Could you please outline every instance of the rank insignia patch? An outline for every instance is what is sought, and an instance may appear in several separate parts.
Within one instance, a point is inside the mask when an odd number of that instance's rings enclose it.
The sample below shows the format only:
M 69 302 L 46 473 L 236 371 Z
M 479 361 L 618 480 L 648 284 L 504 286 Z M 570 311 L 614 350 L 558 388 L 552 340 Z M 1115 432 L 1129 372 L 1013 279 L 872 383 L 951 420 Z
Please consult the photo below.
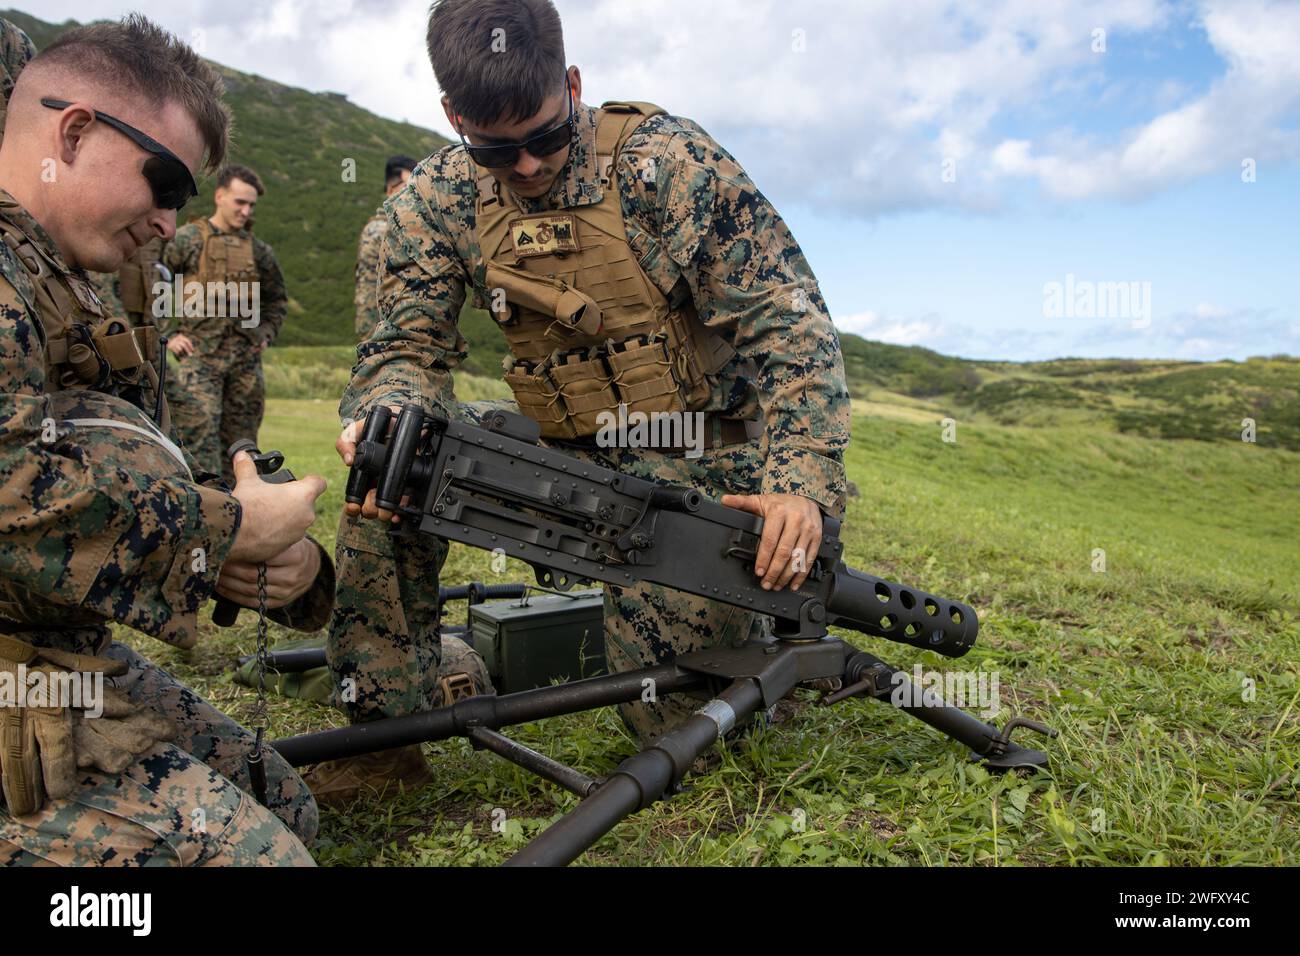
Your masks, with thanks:
M 510 228 L 515 254 L 521 257 L 538 256 L 579 251 L 575 216 L 559 214 L 548 214 L 520 219 L 510 224 Z

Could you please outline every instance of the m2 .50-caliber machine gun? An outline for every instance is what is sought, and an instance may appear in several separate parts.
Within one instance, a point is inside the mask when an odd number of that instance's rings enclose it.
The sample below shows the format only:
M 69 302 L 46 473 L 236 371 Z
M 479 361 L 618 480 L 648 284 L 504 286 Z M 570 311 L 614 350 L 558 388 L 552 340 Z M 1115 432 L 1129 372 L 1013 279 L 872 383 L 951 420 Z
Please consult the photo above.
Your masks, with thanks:
M 773 617 L 773 637 L 685 654 L 664 665 L 506 695 L 470 697 L 445 708 L 276 741 L 273 745 L 294 766 L 459 735 L 581 796 L 581 803 L 512 857 L 510 865 L 566 865 L 624 818 L 675 791 L 696 758 L 734 727 L 741 726 L 807 681 L 839 677 L 842 687 L 822 700 L 826 705 L 857 696 L 897 702 L 901 709 L 962 743 L 993 769 L 1045 766 L 1046 754 L 1011 742 L 1011 732 L 1020 725 L 1054 737 L 1054 730 L 1016 716 L 1000 731 L 910 684 L 902 671 L 828 634 L 830 624 L 958 658 L 974 646 L 978 617 L 971 607 L 872 576 L 844 565 L 838 519 L 824 518 L 820 549 L 807 559 L 808 577 L 798 590 L 764 591 L 753 571 L 763 519 L 722 505 L 693 489 L 661 485 L 619 473 L 538 444 L 538 424 L 522 416 L 495 411 L 480 428 L 407 405 L 393 423 L 387 408 L 373 410 L 357 448 L 345 496 L 359 505 L 374 488 L 378 507 L 400 515 L 407 533 L 424 533 L 507 554 L 531 564 L 542 586 L 564 591 L 579 582 L 654 583 Z M 501 735 L 499 728 L 638 699 L 648 685 L 658 694 L 689 694 L 705 701 L 695 714 L 619 765 L 609 777 L 598 781 Z

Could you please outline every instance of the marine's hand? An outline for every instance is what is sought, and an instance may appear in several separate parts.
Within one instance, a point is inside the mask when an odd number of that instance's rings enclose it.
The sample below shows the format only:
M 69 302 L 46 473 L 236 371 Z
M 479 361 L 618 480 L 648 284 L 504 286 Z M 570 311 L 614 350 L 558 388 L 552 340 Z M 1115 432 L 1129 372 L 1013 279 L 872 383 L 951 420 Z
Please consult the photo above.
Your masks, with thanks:
M 167 343 L 167 349 L 175 356 L 180 359 L 186 358 L 194 352 L 194 346 L 192 341 L 184 334 L 178 333 L 169 337 Z
M 284 607 L 292 603 L 311 588 L 321 567 L 321 553 L 319 547 L 305 537 L 265 563 L 267 607 L 273 609 Z M 259 602 L 258 585 L 258 564 L 228 560 L 222 567 L 216 589 L 219 594 L 245 607 L 256 608 Z
M 345 427 L 336 443 L 336 450 L 345 465 L 351 467 L 356 451 L 356 445 L 364 431 L 366 418 L 362 418 Z M 372 488 L 367 494 L 364 506 L 348 502 L 345 506 L 346 513 L 350 516 L 360 515 L 372 519 L 376 518 L 397 523 L 401 519 L 386 510 L 382 511 L 375 507 L 375 492 Z M 401 409 L 396 406 L 389 406 L 392 416 L 389 427 L 390 434 Z
M 345 465 L 351 467 L 356 450 L 356 445 L 364 431 L 366 419 L 364 417 L 351 423 L 345 427 L 336 443 L 336 450 Z M 390 434 L 401 411 L 400 406 L 389 406 L 392 415 L 388 429 Z
M 797 590 L 803 583 L 820 548 L 823 524 L 821 512 L 816 502 L 803 496 L 788 494 L 762 494 L 758 495 L 723 495 L 720 504 L 749 512 L 764 518 L 763 530 L 755 564 L 755 574 L 762 578 L 762 588 L 781 590 L 789 584 L 791 590 Z
M 241 450 L 233 460 L 236 482 L 233 494 L 243 508 L 243 517 L 234 542 L 226 560 L 254 564 L 270 561 L 303 538 L 315 517 L 314 503 L 326 487 L 325 478 L 314 475 L 283 484 L 273 484 L 262 481 L 251 458 Z

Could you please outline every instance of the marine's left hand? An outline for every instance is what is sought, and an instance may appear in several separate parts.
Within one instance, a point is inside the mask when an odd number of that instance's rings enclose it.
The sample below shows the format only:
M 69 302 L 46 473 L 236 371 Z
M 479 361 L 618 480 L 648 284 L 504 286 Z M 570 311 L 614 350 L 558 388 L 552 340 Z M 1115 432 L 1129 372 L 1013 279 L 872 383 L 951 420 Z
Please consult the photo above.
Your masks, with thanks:
M 729 495 L 721 497 L 721 505 L 737 508 L 764 518 L 763 530 L 755 564 L 755 574 L 762 579 L 762 588 L 781 590 L 788 584 L 791 590 L 797 590 L 804 582 L 820 547 L 823 526 L 821 512 L 816 501 L 798 495 L 786 494 Z

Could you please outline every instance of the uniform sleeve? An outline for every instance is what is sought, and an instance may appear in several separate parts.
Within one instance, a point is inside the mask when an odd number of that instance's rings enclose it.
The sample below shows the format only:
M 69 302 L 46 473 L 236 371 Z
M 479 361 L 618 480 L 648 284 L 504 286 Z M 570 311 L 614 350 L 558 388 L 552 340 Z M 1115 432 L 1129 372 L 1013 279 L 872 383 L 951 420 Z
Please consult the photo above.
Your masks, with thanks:
M 140 631 L 186 646 L 194 642 L 196 613 L 212 591 L 239 526 L 242 510 L 231 496 L 172 477 L 161 477 L 98 462 L 92 445 L 82 444 L 77 432 L 60 431 L 44 378 L 44 345 L 29 293 L 0 277 L 0 579 L 58 605 L 88 609 Z
M 369 337 L 377 326 L 380 317 L 378 303 L 379 259 L 387 224 L 383 220 L 373 219 L 366 224 L 359 241 L 355 280 L 356 330 L 358 341 L 362 341 Z
M 283 274 L 271 246 L 254 236 L 253 242 L 255 263 L 258 269 L 260 285 L 260 320 L 258 326 L 263 342 L 268 346 L 273 345 L 280 333 L 286 316 L 288 298 Z
M 358 361 L 352 379 L 339 408 L 343 419 L 357 419 L 376 404 L 419 404 L 430 411 L 436 403 L 446 409 L 454 404 L 451 372 L 467 355 L 468 344 L 459 331 L 457 319 L 465 299 L 466 272 L 445 230 L 440 212 L 424 199 L 415 186 L 429 175 L 417 168 L 417 178 L 388 203 L 388 229 L 380 251 L 379 322 L 371 337 L 358 345 Z
M 188 244 L 184 240 L 187 231 L 183 226 L 176 234 L 171 241 L 166 243 L 160 251 L 160 261 L 174 274 L 187 272 L 190 265 Z
M 654 175 L 644 175 L 645 159 L 638 160 L 638 174 L 620 176 L 635 192 L 633 201 L 648 206 L 664 251 L 688 281 L 700 319 L 731 342 L 741 357 L 753 361 L 765 428 L 766 467 L 761 491 L 801 495 L 815 501 L 829 514 L 842 515 L 847 489 L 842 455 L 849 441 L 850 405 L 840 345 L 813 272 L 784 221 L 735 160 L 699 128 L 652 138 Z

